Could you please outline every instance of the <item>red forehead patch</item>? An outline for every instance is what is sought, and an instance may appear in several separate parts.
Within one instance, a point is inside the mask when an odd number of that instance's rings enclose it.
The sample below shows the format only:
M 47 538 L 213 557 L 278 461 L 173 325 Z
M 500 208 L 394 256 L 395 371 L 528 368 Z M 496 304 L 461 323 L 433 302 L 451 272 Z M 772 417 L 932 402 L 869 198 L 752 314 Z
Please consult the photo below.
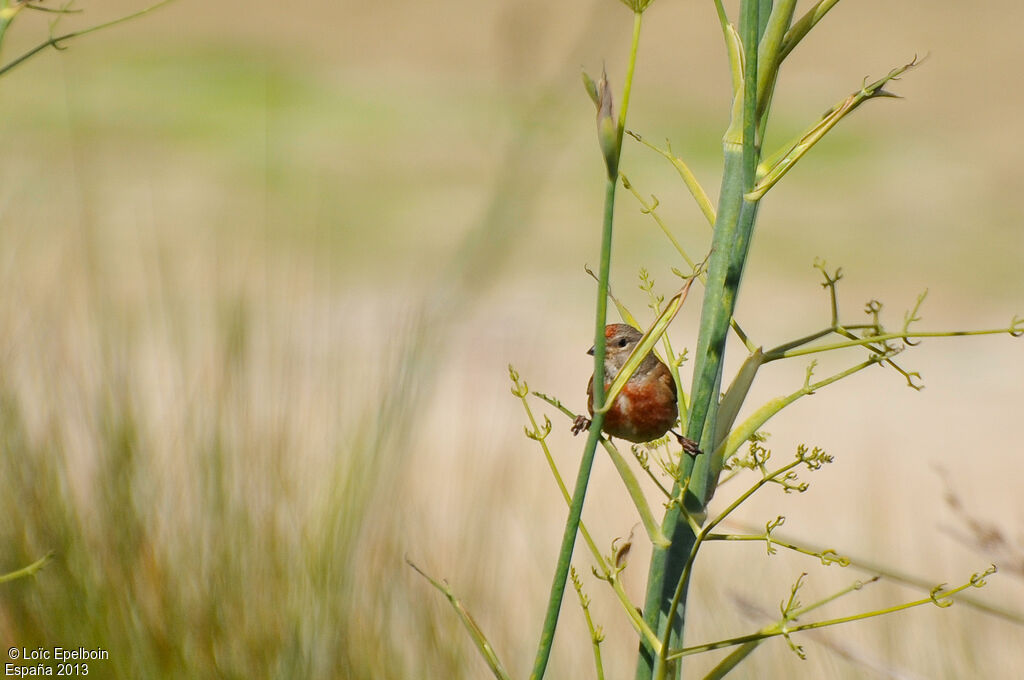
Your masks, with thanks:
M 626 324 L 610 324 L 606 326 L 604 335 L 605 335 L 606 340 L 613 338 L 616 334 L 621 331 Z

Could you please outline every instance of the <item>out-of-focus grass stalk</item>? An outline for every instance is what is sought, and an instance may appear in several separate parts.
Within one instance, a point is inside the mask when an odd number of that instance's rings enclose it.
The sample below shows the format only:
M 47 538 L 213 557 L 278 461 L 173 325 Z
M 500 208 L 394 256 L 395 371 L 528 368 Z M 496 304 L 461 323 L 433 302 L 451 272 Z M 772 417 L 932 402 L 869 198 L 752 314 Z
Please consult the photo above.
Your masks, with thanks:
M 626 77 L 618 120 L 613 130 L 608 129 L 612 117 L 610 88 L 603 76 L 598 93 L 598 134 L 604 154 L 607 171 L 594 334 L 594 366 L 593 399 L 595 404 L 604 404 L 605 394 L 603 376 L 606 350 L 604 330 L 607 320 L 607 304 L 616 189 L 618 180 L 618 167 L 638 49 L 643 10 L 634 7 L 634 23 Z M 537 652 L 531 678 L 538 680 L 544 677 L 550 655 L 589 479 L 604 420 L 604 413 L 595 409 L 581 460 L 560 548 Z
M 38 560 L 27 566 L 12 572 L 0 575 L 0 584 L 20 578 L 33 576 L 44 567 L 46 563 L 51 559 L 53 553 L 49 553 Z
M 426 579 L 448 599 L 473 639 L 475 644 L 482 653 L 490 668 L 498 680 L 511 680 L 511 679 L 486 637 L 473 618 L 456 596 L 448 584 L 434 579 L 423 571 L 411 561 L 407 560 L 408 565 Z

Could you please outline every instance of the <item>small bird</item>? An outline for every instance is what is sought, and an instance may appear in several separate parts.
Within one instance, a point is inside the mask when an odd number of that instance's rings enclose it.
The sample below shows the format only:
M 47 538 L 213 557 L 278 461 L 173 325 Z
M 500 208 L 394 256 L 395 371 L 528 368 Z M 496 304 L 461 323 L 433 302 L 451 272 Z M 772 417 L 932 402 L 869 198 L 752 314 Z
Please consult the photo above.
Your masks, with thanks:
M 657 439 L 670 432 L 678 417 L 677 388 L 671 370 L 652 353 L 648 353 L 627 382 L 606 414 L 602 429 L 606 434 L 636 443 L 642 443 Z M 610 324 L 605 327 L 606 349 L 604 368 L 604 383 L 606 392 L 642 336 L 639 331 L 627 324 Z M 696 443 L 682 435 L 672 432 L 687 453 L 694 455 L 700 453 Z M 573 424 L 573 433 L 577 434 L 590 426 L 590 420 L 580 415 Z M 593 416 L 593 375 L 588 385 L 588 412 Z M 587 354 L 595 354 L 593 346 Z

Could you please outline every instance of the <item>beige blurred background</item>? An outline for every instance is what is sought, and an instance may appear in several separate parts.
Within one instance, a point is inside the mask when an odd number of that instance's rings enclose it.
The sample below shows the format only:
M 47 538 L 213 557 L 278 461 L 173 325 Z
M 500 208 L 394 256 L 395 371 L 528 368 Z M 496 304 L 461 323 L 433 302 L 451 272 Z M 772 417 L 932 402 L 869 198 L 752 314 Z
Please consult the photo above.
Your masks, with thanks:
M 0 642 L 19 645 L 102 646 L 112 650 L 98 677 L 477 678 L 488 674 L 443 598 L 404 564 L 403 556 L 452 584 L 516 678 L 529 670 L 566 511 L 538 449 L 521 434 L 526 415 L 508 391 L 507 364 L 513 363 L 530 386 L 583 409 L 595 290 L 583 267 L 597 265 L 603 172 L 578 71 L 607 72 L 620 90 L 631 25 L 630 12 L 614 1 L 200 3 L 182 0 L 140 20 L 51 49 L 0 80 L 0 370 L 1 446 L 0 574 L 54 551 L 54 560 L 36 578 L 0 585 Z M 772 346 L 825 326 L 829 309 L 813 259 L 843 267 L 842 318 L 861 323 L 865 301 L 879 298 L 893 327 L 926 287 L 922 330 L 999 328 L 1024 311 L 1024 238 L 1020 175 L 1024 8 L 1013 2 L 863 2 L 841 3 L 785 63 L 766 146 L 781 144 L 862 83 L 918 55 L 928 59 L 891 88 L 906 99 L 869 102 L 812 151 L 764 201 L 737 316 L 756 342 Z M 777 461 L 788 458 L 799 442 L 823 446 L 836 457 L 800 496 L 767 489 L 737 515 L 755 526 L 785 514 L 787 533 L 942 583 L 959 584 L 994 561 L 1003 569 L 976 596 L 1024 614 L 1024 513 L 1018 420 L 1024 398 L 1024 344 L 1004 336 L 928 340 L 898 359 L 928 386 L 916 393 L 894 371 L 874 368 L 803 400 L 767 426 Z M 741 678 L 1013 678 L 1024 662 L 1022 626 L 958 605 L 920 609 L 803 636 L 807 662 L 772 640 L 734 674 Z M 629 126 L 685 158 L 714 199 L 729 101 L 728 74 L 712 2 L 657 1 L 646 16 Z M 746 633 L 768 623 L 801 571 L 809 574 L 802 600 L 810 603 L 868 574 L 750 545 L 713 544 L 703 554 L 692 586 L 689 643 Z M 673 293 L 676 253 L 631 195 L 619 193 L 612 288 L 647 322 L 636 271 L 647 267 L 664 294 Z M 674 171 L 653 152 L 627 143 L 622 168 L 695 256 L 704 256 L 710 233 Z M 599 455 L 584 517 L 605 548 L 638 521 L 611 466 Z M 600 582 L 587 577 L 611 678 L 632 674 L 635 638 Z M 550 678 L 594 677 L 586 631 L 571 591 L 566 598 Z M 839 600 L 820 615 L 836 616 L 922 597 L 916 590 L 882 584 Z M 766 367 L 747 408 L 800 386 L 806 360 Z M 46 37 L 48 15 L 24 13 L 2 46 L 5 62 Z M 565 475 L 573 477 L 581 447 L 562 416 L 537 403 L 555 424 L 549 442 Z M 981 533 L 946 502 L 947 483 L 971 517 L 991 524 L 1012 547 L 969 545 Z M 68 29 L 116 17 L 143 4 L 110 0 L 62 23 Z M 648 551 L 638 547 L 625 574 L 630 595 L 642 602 Z M 694 345 L 698 296 L 672 328 L 675 347 Z M 818 376 L 861 360 L 853 353 L 821 360 Z M 694 660 L 686 673 L 700 678 L 720 654 Z M 719 510 L 742 486 L 738 479 L 719 492 Z

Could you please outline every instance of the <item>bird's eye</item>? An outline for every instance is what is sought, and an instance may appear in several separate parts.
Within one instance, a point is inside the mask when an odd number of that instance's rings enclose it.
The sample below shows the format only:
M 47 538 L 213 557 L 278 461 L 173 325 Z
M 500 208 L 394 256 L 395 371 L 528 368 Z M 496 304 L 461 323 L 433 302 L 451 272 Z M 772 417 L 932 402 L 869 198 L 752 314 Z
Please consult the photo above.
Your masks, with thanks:
M 628 340 L 624 338 L 622 338 L 617 343 L 618 347 L 623 348 L 627 346 L 628 342 Z

